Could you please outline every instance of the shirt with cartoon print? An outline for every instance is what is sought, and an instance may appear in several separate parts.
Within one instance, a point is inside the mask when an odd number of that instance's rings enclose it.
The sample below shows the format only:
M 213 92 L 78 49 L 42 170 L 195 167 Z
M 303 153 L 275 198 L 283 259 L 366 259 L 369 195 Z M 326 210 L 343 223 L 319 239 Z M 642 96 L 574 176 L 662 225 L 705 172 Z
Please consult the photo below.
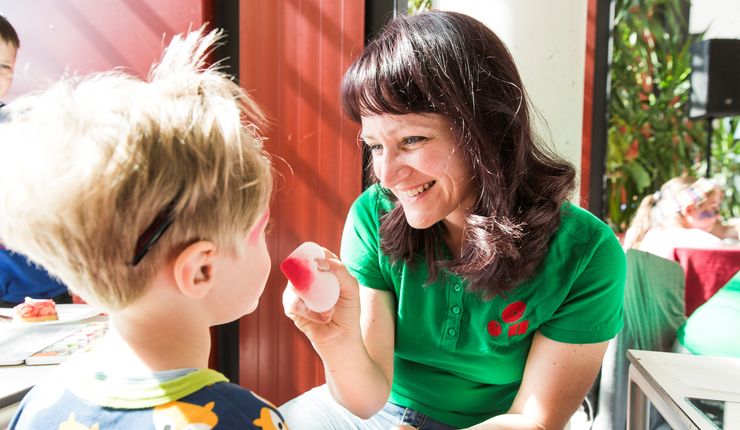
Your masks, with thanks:
M 180 429 L 203 430 L 253 429 L 270 430 L 284 430 L 288 429 L 276 407 L 249 390 L 229 382 L 221 373 L 208 369 L 182 369 L 135 377 L 118 375 L 101 371 L 92 371 L 85 365 L 66 363 L 50 379 L 34 387 L 24 399 L 9 426 L 9 430 L 45 429 L 52 430 L 94 430 L 129 429 L 176 430 Z

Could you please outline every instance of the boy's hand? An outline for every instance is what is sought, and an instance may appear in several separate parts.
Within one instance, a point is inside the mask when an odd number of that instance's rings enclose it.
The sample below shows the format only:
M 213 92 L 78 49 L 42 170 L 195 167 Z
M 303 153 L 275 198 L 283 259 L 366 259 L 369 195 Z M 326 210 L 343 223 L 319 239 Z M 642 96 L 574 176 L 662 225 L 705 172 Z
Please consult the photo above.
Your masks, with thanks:
M 333 273 L 339 281 L 340 291 L 339 298 L 336 305 L 330 310 L 322 313 L 312 312 L 296 294 L 294 289 L 289 281 L 283 295 L 284 312 L 309 339 L 319 353 L 322 348 L 348 340 L 355 341 L 361 337 L 360 328 L 360 307 L 358 285 L 356 280 L 349 273 L 336 255 L 327 250 L 325 259 L 317 259 L 318 270 Z

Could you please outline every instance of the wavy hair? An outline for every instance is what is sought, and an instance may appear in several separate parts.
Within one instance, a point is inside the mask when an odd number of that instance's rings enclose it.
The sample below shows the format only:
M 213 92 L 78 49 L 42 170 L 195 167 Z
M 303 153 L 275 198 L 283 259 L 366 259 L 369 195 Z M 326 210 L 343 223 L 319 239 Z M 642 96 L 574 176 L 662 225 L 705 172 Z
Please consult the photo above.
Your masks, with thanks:
M 443 115 L 450 121 L 462 153 L 473 172 L 477 193 L 475 204 L 467 216 L 461 255 L 445 261 L 441 249 L 445 226 L 440 222 L 425 230 L 417 230 L 408 226 L 401 205 L 381 217 L 381 248 L 392 260 L 412 263 L 422 253 L 429 267 L 429 282 L 436 280 L 444 267 L 469 281 L 468 290 L 480 292 L 485 299 L 502 294 L 535 275 L 547 251 L 552 237 L 560 223 L 560 208 L 574 187 L 575 169 L 571 164 L 559 158 L 541 144 L 532 129 L 527 98 L 513 59 L 502 41 L 482 23 L 466 15 L 453 12 L 434 11 L 394 18 L 353 63 L 344 76 L 342 84 L 343 108 L 352 119 L 359 122 L 362 116 L 385 114 L 433 113 Z

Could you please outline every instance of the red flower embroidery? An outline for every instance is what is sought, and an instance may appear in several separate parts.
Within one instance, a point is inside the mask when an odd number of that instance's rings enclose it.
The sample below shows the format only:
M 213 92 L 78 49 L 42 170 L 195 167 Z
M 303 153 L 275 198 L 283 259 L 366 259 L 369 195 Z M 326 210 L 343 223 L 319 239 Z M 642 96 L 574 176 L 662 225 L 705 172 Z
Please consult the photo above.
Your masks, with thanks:
M 528 327 L 529 321 L 525 320 L 517 323 L 523 316 L 526 309 L 526 304 L 520 301 L 516 301 L 506 306 L 502 313 L 502 320 L 506 323 L 511 324 L 508 328 L 508 336 L 511 337 L 517 335 L 526 334 Z M 502 333 L 502 326 L 497 320 L 490 320 L 487 326 L 487 331 L 491 336 L 496 337 Z
M 502 329 L 501 324 L 497 321 L 493 320 L 488 323 L 487 330 L 490 335 L 494 337 L 496 337 L 500 335 L 502 331 Z
M 520 319 L 523 315 L 527 305 L 523 302 L 519 301 L 510 304 L 505 308 L 502 314 L 502 318 L 504 322 L 509 323 L 515 322 Z

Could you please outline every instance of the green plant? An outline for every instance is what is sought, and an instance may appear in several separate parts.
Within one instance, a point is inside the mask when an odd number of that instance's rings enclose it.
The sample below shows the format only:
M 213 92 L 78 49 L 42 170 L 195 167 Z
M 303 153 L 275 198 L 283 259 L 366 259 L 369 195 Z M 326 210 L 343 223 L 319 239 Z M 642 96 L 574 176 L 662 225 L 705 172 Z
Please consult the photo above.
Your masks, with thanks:
M 431 0 L 408 0 L 408 14 L 413 14 L 425 10 L 431 9 L 432 4 Z
M 724 197 L 722 208 L 722 215 L 726 218 L 740 217 L 740 139 L 738 135 L 740 131 L 740 117 L 731 117 L 714 120 L 711 158 L 711 177 L 724 188 Z M 706 172 L 706 160 L 702 159 L 695 167 L 697 171 L 702 173 Z
M 702 35 L 688 35 L 682 0 L 616 0 L 611 73 L 611 94 L 609 105 L 607 163 L 607 220 L 617 232 L 623 232 L 627 227 L 642 197 L 657 190 L 665 181 L 682 173 L 695 174 L 694 167 L 701 154 L 700 143 L 705 141 L 704 127 L 688 119 L 690 59 L 690 46 Z

